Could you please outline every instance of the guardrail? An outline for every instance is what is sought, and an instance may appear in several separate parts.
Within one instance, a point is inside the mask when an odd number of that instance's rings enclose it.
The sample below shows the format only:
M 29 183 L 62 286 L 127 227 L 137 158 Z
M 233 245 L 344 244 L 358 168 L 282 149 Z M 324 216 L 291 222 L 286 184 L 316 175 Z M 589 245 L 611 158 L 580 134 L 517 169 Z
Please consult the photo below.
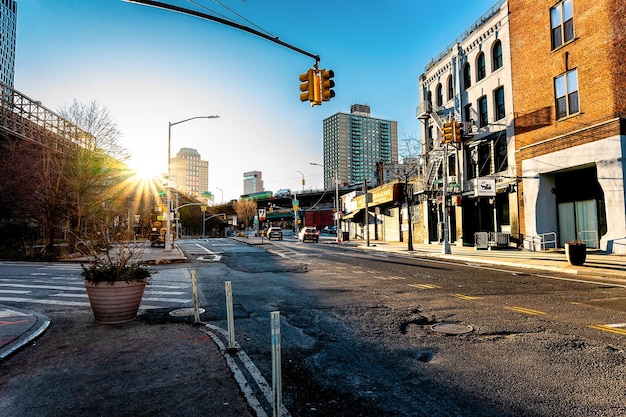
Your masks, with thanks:
M 490 249 L 495 247 L 498 248 L 505 248 L 510 246 L 510 232 L 475 232 L 474 236 L 475 246 L 476 249 Z
M 578 238 L 585 243 L 587 248 L 597 249 L 599 248 L 598 233 L 596 230 L 591 230 L 587 231 L 579 231 L 578 234 Z
M 523 245 L 524 249 L 535 251 L 545 251 L 550 246 L 555 249 L 557 249 L 557 239 L 556 232 L 547 232 L 549 233 L 544 233 L 537 236 L 527 236 L 524 240 Z

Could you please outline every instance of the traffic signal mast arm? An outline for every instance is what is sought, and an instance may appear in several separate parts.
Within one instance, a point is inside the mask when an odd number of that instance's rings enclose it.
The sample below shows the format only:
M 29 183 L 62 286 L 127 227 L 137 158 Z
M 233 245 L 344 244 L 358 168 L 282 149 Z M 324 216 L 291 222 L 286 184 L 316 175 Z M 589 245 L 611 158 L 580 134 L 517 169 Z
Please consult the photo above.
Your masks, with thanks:
M 280 40 L 278 37 L 273 37 L 249 27 L 235 22 L 197 11 L 157 1 L 149 0 L 125 0 L 126 2 L 135 3 L 151 6 L 177 12 L 193 16 L 223 24 L 252 34 L 263 38 L 272 42 L 288 48 L 292 50 L 315 59 L 317 68 L 317 66 L 320 60 L 320 56 L 311 53 Z

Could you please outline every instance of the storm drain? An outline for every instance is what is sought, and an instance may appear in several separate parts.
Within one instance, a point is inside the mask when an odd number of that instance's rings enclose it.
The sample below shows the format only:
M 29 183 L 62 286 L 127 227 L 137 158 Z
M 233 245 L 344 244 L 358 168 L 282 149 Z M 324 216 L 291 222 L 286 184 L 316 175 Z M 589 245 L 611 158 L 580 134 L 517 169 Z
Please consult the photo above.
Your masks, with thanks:
M 180 308 L 182 309 L 177 309 L 170 312 L 169 313 L 170 316 L 177 317 L 183 317 L 192 316 L 196 313 L 194 313 L 194 308 Z M 198 310 L 200 314 L 204 313 L 206 309 L 200 308 Z
M 458 335 L 468 333 L 474 330 L 472 326 L 454 323 L 439 323 L 431 326 L 431 330 L 441 333 L 451 335 Z

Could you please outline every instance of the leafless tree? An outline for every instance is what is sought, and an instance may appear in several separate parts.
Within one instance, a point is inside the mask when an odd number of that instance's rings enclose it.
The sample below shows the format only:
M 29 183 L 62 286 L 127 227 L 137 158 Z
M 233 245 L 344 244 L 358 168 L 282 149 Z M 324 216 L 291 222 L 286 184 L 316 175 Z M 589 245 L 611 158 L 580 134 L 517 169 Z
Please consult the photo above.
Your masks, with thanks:
M 422 172 L 421 143 L 416 137 L 405 135 L 402 140 L 402 149 L 401 153 L 402 163 L 400 170 L 397 174 L 403 183 L 403 189 L 404 199 L 407 209 L 408 235 L 408 245 L 407 250 L 414 251 L 413 240 L 413 225 L 412 214 L 413 196 L 415 187 L 421 180 Z
M 251 218 L 256 214 L 257 206 L 257 201 L 249 199 L 243 199 L 233 203 L 233 207 L 238 217 L 242 219 L 245 228 L 247 231 Z

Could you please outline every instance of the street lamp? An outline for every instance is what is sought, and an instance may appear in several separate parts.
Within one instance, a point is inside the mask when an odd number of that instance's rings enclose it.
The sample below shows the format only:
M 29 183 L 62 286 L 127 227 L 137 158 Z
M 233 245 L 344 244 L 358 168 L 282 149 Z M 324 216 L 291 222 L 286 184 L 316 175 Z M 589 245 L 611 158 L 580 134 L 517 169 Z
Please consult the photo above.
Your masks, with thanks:
M 335 195 L 335 217 L 336 233 L 337 231 L 336 238 L 336 242 L 339 243 L 341 242 L 340 233 L 341 235 L 341 229 L 339 217 L 339 206 L 340 208 L 339 202 L 338 179 L 338 174 L 337 169 L 334 169 Z M 324 167 L 323 165 L 316 163 L 311 162 L 310 165 Z
M 216 114 L 211 116 L 198 116 L 172 123 L 173 122 L 168 122 L 168 155 L 167 166 L 168 182 L 167 187 L 166 210 L 166 228 L 165 251 L 171 251 L 173 248 L 173 242 L 171 230 L 171 178 L 171 129 L 172 126 L 190 121 L 196 119 L 204 118 L 205 119 L 220 118 Z
M 300 171 L 296 171 L 302 175 L 302 190 L 304 193 L 305 181 L 305 177 L 303 173 Z

